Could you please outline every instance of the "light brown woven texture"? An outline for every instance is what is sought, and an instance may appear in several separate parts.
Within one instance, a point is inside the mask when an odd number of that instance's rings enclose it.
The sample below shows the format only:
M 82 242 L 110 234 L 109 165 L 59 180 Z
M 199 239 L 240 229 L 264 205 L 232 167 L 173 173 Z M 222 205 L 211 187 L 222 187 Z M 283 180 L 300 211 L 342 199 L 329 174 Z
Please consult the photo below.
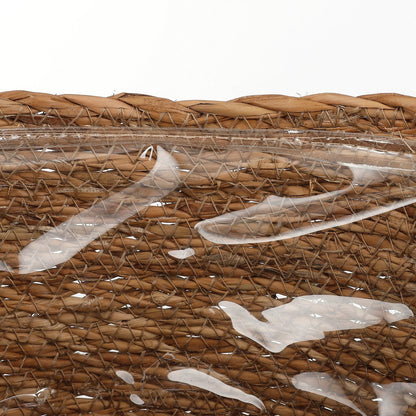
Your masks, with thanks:
M 212 152 L 224 150 L 230 136 L 245 137 L 241 130 L 264 129 L 317 129 L 331 131 L 377 133 L 404 138 L 409 144 L 416 136 L 416 98 L 397 94 L 375 94 L 356 98 L 338 94 L 320 94 L 299 98 L 276 95 L 245 97 L 226 102 L 193 100 L 179 102 L 137 94 L 120 94 L 107 98 L 78 95 L 54 95 L 17 91 L 0 93 L 0 132 L 10 147 L 13 134 L 22 137 L 29 131 L 32 137 L 19 145 L 25 157 L 34 153 L 29 149 L 36 143 L 58 149 L 54 156 L 70 157 L 83 153 L 90 156 L 69 164 L 43 159 L 40 166 L 0 167 L 1 183 L 0 258 L 16 268 L 18 252 L 41 234 L 106 197 L 142 179 L 155 163 L 138 157 L 156 139 L 173 147 L 177 139 L 181 166 L 190 173 L 182 186 L 163 199 L 163 205 L 148 207 L 92 243 L 68 261 L 55 268 L 25 275 L 1 270 L 0 274 L 0 400 L 46 388 L 56 390 L 45 402 L 31 407 L 19 400 L 0 402 L 8 416 L 45 414 L 148 415 L 220 415 L 261 414 L 255 407 L 167 380 L 169 370 L 190 367 L 221 375 L 231 384 L 263 400 L 268 414 L 306 416 L 358 414 L 342 404 L 295 389 L 291 377 L 306 371 L 324 372 L 339 380 L 348 394 L 368 414 L 377 414 L 375 396 L 369 383 L 416 382 L 416 338 L 414 320 L 407 320 L 396 326 L 383 323 L 366 328 L 328 333 L 323 340 L 295 343 L 276 355 L 237 333 L 222 311 L 211 308 L 223 300 L 238 302 L 259 319 L 262 310 L 281 305 L 298 296 L 314 294 L 330 294 L 404 303 L 415 312 L 416 298 L 415 226 L 416 208 L 412 205 L 359 222 L 287 240 L 262 244 L 216 245 L 202 238 L 193 228 L 199 221 L 248 206 L 271 194 L 305 196 L 341 187 L 327 171 L 327 177 L 318 176 L 312 168 L 299 168 L 265 153 L 264 163 L 238 173 L 213 171 Z M 184 260 L 173 259 L 167 252 L 190 246 L 196 255 Z M 134 386 L 126 384 L 115 375 L 116 370 L 129 371 L 135 378 Z M 137 393 L 146 403 L 141 407 L 129 401 L 129 393 Z M 225 153 L 240 160 L 248 156 L 244 151 Z M 218 133 L 205 138 L 204 131 L 225 128 Z M 122 134 L 130 141 L 116 150 Z M 70 145 L 59 148 L 62 133 Z M 280 301 L 275 294 L 283 294 L 289 298 Z M 130 127 L 152 127 L 142 131 Z M 77 293 L 86 294 L 83 298 L 71 296 Z M 255 130 L 258 138 L 268 136 Z M 416 415 L 413 407 L 407 414 Z
M 220 128 L 247 129 L 280 128 L 333 129 L 351 131 L 383 132 L 401 131 L 405 134 L 416 135 L 416 98 L 399 94 L 375 94 L 356 97 L 331 93 L 317 94 L 299 98 L 280 95 L 260 95 L 243 97 L 228 101 L 205 101 L 199 100 L 177 101 L 140 94 L 122 93 L 107 98 L 94 96 L 69 94 L 59 95 L 21 91 L 0 92 L 0 127 L 54 125 L 77 126 L 126 126 Z

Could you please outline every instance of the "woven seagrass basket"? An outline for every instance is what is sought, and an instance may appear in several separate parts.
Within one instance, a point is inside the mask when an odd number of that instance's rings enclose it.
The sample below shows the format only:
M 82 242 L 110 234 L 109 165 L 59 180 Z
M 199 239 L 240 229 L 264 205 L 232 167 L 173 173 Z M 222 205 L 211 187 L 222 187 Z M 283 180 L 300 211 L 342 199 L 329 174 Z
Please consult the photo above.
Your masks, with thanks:
M 231 101 L 175 101 L 137 94 L 121 94 L 107 98 L 78 95 L 53 95 L 20 91 L 0 92 L 0 415 L 261 415 L 416 415 L 416 340 L 414 312 L 416 307 L 416 169 L 416 98 L 395 94 L 375 94 L 357 98 L 338 94 L 320 94 L 299 98 L 276 95 L 242 97 Z

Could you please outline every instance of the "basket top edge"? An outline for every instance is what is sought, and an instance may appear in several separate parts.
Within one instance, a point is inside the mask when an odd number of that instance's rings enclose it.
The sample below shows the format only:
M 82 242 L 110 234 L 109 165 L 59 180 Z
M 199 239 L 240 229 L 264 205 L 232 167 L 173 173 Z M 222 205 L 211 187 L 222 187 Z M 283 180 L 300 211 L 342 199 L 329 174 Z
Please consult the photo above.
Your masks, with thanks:
M 292 129 L 309 130 L 313 129 L 355 131 L 381 133 L 401 132 L 406 135 L 416 135 L 416 97 L 394 93 L 369 94 L 356 97 L 337 93 L 321 93 L 298 97 L 277 94 L 249 95 L 225 101 L 213 100 L 185 100 L 179 101 L 138 93 L 121 93 L 107 97 L 78 94 L 53 94 L 20 90 L 0 92 L 0 128 L 7 128 L 45 126 L 82 126 L 176 127 L 215 129 Z

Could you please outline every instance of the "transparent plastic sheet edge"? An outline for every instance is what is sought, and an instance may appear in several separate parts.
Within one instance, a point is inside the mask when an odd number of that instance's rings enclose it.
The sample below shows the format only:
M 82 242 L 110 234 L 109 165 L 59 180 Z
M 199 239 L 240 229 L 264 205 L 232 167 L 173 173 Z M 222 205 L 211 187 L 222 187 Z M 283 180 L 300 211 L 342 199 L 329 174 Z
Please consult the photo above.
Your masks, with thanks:
M 28 415 L 35 408 L 46 414 L 93 412 L 114 407 L 114 412 L 157 414 L 174 411 L 196 414 L 325 414 L 376 414 L 408 414 L 414 405 L 414 377 L 411 370 L 383 369 L 380 359 L 368 357 L 360 345 L 363 339 L 348 333 L 365 334 L 366 327 L 384 333 L 374 352 L 398 360 L 405 368 L 413 368 L 414 301 L 413 282 L 407 275 L 413 270 L 412 243 L 401 236 L 413 221 L 397 220 L 393 212 L 416 202 L 414 145 L 402 139 L 318 132 L 186 132 L 158 131 L 57 129 L 2 132 L 0 207 L 2 211 L 1 287 L 2 375 L 0 410 Z M 322 281 L 299 277 L 298 284 L 292 284 L 299 260 L 279 265 L 279 256 L 290 243 L 294 255 L 307 256 L 308 239 L 327 238 L 325 231 L 335 233 L 325 254 L 330 268 L 344 288 L 333 294 Z M 386 272 L 379 266 L 367 270 L 365 289 L 358 282 L 363 274 L 361 268 L 354 269 L 331 259 L 335 243 L 351 230 L 360 233 L 364 249 L 379 248 L 377 261 L 387 258 Z M 333 377 L 362 379 L 364 392 L 354 396 Z M 303 392 L 314 393 L 342 405 L 332 409 L 314 397 L 312 408 Z M 382 215 L 392 214 L 394 220 L 386 225 L 375 219 L 371 226 L 362 222 Z M 361 370 L 341 370 L 355 359 L 360 361 Z M 363 376 L 364 363 L 375 371 L 371 378 Z M 68 390 L 67 386 L 76 368 L 81 374 Z M 407 263 L 396 266 L 403 253 L 409 253 Z M 402 274 L 405 267 L 406 278 L 399 280 L 388 267 Z M 62 369 L 54 373 L 46 364 L 54 362 Z M 396 346 L 402 342 L 409 346 L 406 354 Z M 28 356 L 17 366 L 20 350 Z M 396 224 L 396 229 L 383 237 L 383 231 Z M 320 266 L 306 259 L 311 271 Z

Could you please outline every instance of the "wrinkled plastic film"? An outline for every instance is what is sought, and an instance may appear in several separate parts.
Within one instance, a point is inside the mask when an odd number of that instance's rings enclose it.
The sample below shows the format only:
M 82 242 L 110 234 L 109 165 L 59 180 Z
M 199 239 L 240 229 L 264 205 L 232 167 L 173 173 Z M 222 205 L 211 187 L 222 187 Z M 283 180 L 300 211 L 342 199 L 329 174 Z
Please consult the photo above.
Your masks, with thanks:
M 144 207 L 158 201 L 164 196 L 176 188 L 179 182 L 175 171 L 177 168 L 175 160 L 159 146 L 157 160 L 154 167 L 145 178 L 121 191 L 112 195 L 79 214 L 72 217 L 68 220 L 43 235 L 38 239 L 24 248 L 19 255 L 19 263 L 20 273 L 30 273 L 37 270 L 42 270 L 50 268 L 69 259 L 98 237 L 130 217 Z
M 100 412 L 127 414 L 168 414 L 174 410 L 180 414 L 325 414 L 406 414 L 414 405 L 414 288 L 413 221 L 416 198 L 414 144 L 380 136 L 291 132 L 229 134 L 210 132 L 128 131 L 70 130 L 1 133 L 0 149 L 0 241 L 0 369 L 0 408 L 12 411 L 35 408 L 41 414 Z
M 298 296 L 290 303 L 263 311 L 262 314 L 267 322 L 259 321 L 240 305 L 227 301 L 220 302 L 219 307 L 231 318 L 234 328 L 240 333 L 259 343 L 268 350 L 276 353 L 282 351 L 286 347 L 296 342 L 323 338 L 327 331 L 345 330 L 357 328 L 363 328 L 377 324 L 383 320 L 390 322 L 409 318 L 413 316 L 413 312 L 404 304 L 395 304 L 367 299 L 360 299 L 349 297 L 342 297 L 327 295 Z

